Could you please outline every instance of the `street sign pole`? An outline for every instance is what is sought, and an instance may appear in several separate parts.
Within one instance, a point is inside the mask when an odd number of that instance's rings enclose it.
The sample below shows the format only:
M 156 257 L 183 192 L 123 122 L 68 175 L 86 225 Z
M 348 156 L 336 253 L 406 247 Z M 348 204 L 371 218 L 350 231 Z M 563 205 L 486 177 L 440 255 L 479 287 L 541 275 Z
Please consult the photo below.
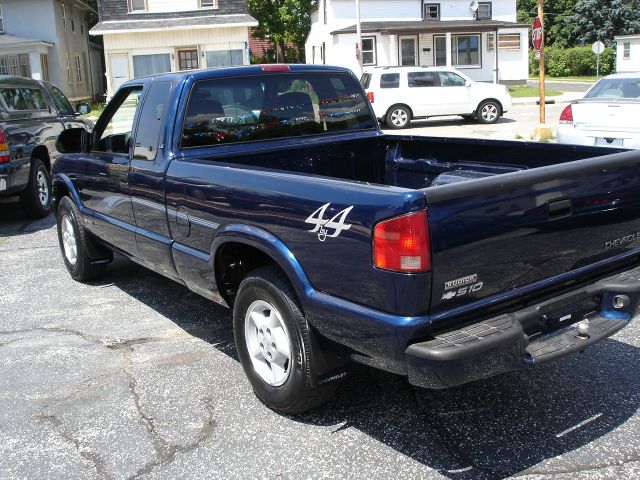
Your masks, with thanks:
M 539 66 L 539 103 L 540 107 L 539 114 L 539 121 L 541 125 L 545 124 L 545 76 L 544 39 L 544 17 L 543 0 L 537 0 L 538 12 L 538 17 L 541 23 L 540 55 Z
M 597 58 L 597 77 L 599 77 L 600 56 L 603 52 L 605 47 L 603 43 L 599 40 L 595 41 L 592 46 L 592 51 L 596 54 Z

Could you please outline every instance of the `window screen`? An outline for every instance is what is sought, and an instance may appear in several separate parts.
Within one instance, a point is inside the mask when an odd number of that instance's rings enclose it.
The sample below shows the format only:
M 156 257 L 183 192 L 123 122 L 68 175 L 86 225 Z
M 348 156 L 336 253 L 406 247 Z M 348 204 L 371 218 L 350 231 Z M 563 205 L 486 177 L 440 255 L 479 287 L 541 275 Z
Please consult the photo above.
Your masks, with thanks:
M 350 76 L 343 74 L 292 74 L 255 76 L 201 81 L 192 88 L 187 105 L 182 136 L 182 147 L 191 147 L 232 143 L 374 128 L 374 123 L 359 88 Z
M 134 78 L 138 78 L 143 76 L 163 73 L 172 71 L 171 70 L 170 54 L 153 54 L 149 55 L 133 55 Z

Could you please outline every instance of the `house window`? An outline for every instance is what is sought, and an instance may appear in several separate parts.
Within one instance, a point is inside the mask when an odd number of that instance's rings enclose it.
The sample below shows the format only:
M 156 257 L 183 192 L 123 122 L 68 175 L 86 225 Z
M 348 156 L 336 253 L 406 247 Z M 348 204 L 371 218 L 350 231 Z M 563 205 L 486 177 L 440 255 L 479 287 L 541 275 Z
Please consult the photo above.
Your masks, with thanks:
M 207 67 L 220 66 L 243 65 L 244 61 L 244 51 L 241 49 L 229 49 L 231 50 L 209 51 L 206 52 L 206 57 Z
M 492 17 L 492 7 L 491 2 L 480 2 L 478 5 L 478 9 L 476 13 L 476 18 L 479 20 L 487 19 L 491 19 Z
M 71 31 L 74 32 L 75 32 L 75 23 L 73 19 L 70 20 L 71 27 Z
M 628 60 L 630 59 L 631 43 L 629 42 L 624 42 L 623 45 L 623 58 L 624 60 Z
M 18 55 L 12 55 L 0 56 L 0 74 L 26 77 L 30 77 L 30 71 L 29 58 L 28 54 L 20 54 Z
M 463 66 L 467 67 L 474 66 L 481 66 L 480 59 L 480 34 L 451 35 L 451 48 L 452 66 Z
M 75 53 L 74 58 L 74 62 L 76 74 L 76 79 L 78 84 L 82 83 L 82 75 L 80 55 Z
M 434 36 L 434 66 L 446 66 L 446 36 Z
M 66 61 L 67 77 L 68 83 L 71 84 L 72 82 L 71 66 L 70 65 L 69 56 L 68 52 L 65 52 Z
M 440 4 L 434 3 L 424 3 L 424 20 L 440 20 Z
M 61 8 L 62 18 L 63 23 L 64 31 L 68 31 L 68 27 L 66 11 L 66 6 L 63 4 L 61 4 Z
M 375 37 L 362 38 L 362 59 L 363 65 L 377 65 L 376 48 L 376 41 Z
M 198 53 L 197 49 L 191 49 L 189 50 L 179 50 L 178 53 L 179 66 L 179 70 L 189 70 L 198 68 Z
M 40 54 L 40 59 L 42 76 L 42 80 L 47 81 L 49 80 L 48 56 L 45 54 Z
M 520 38 L 520 34 L 498 34 L 499 50 L 505 50 L 518 51 L 521 47 Z M 494 40 L 495 34 L 491 33 L 487 36 L 487 51 L 493 51 L 494 47 Z
M 143 76 L 169 72 L 171 71 L 171 67 L 170 54 L 134 55 L 133 58 L 134 78 L 138 78 Z
M 145 11 L 147 10 L 146 5 L 146 0 L 128 0 L 128 8 L 129 12 Z
M 202 8 L 216 8 L 217 6 L 217 0 L 200 0 L 199 2 L 199 6 Z
M 0 32 L 4 32 L 3 20 L 2 5 L 0 5 Z

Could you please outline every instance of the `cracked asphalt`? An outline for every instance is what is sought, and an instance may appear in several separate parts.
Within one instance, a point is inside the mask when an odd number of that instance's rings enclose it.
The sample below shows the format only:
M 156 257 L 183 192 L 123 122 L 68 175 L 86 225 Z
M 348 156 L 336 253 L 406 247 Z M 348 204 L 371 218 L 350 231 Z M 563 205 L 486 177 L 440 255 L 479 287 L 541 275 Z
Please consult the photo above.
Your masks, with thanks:
M 238 362 L 233 341 L 229 311 L 156 274 L 118 257 L 101 280 L 86 284 L 73 282 L 66 272 L 58 248 L 53 216 L 39 221 L 27 221 L 15 204 L 0 206 L 0 478 L 7 479 L 38 478 L 82 479 L 249 478 L 264 479 L 339 478 L 360 479 L 494 479 L 512 477 L 527 479 L 577 479 L 640 478 L 640 348 L 640 326 L 636 323 L 581 355 L 555 363 L 445 391 L 429 391 L 411 388 L 401 377 L 355 365 L 335 400 L 319 410 L 293 418 L 272 413 L 255 398 Z

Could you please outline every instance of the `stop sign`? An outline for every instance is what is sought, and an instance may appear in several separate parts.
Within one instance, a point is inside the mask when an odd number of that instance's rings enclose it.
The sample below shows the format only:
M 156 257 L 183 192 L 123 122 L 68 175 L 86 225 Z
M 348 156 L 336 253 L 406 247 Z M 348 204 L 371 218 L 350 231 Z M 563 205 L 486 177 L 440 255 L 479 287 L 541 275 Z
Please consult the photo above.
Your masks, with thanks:
M 542 23 L 539 17 L 536 17 L 533 24 L 532 35 L 533 46 L 536 51 L 540 51 L 542 44 L 543 31 L 542 27 Z

